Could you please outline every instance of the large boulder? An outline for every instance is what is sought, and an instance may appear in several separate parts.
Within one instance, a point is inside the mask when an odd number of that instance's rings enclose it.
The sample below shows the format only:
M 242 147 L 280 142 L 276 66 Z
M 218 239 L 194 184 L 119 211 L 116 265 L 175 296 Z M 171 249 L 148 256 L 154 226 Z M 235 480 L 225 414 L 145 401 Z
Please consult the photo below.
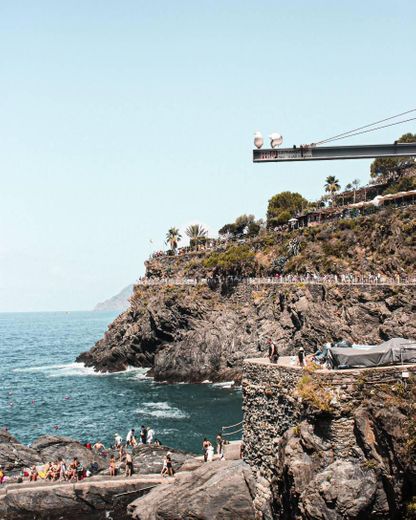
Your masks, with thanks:
M 76 456 L 85 467 L 95 463 L 100 471 L 104 469 L 109 465 L 106 460 L 95 452 L 87 448 L 76 440 L 63 436 L 58 436 L 44 435 L 33 442 L 32 449 L 36 450 L 44 463 L 54 461 L 60 458 L 70 462 Z
M 129 514 L 136 520 L 180 520 L 187 518 L 194 520 L 204 520 L 211 519 L 220 520 L 240 518 L 246 520 L 255 519 L 251 490 L 254 484 L 252 474 L 247 464 L 242 461 L 237 461 L 218 461 L 205 464 L 194 471 L 177 474 L 174 483 L 159 486 L 147 495 L 132 502 L 128 508 Z
M 187 453 L 164 446 L 160 446 L 145 444 L 147 445 L 140 445 L 133 450 L 133 460 L 135 471 L 141 474 L 160 474 L 163 467 L 163 462 L 168 452 L 170 453 L 174 469 L 177 471 L 181 469 L 185 463 L 189 465 L 192 459 Z
M 8 472 L 18 472 L 23 468 L 36 464 L 42 464 L 42 459 L 40 455 L 37 451 L 22 444 L 6 430 L 0 430 L 0 465 Z

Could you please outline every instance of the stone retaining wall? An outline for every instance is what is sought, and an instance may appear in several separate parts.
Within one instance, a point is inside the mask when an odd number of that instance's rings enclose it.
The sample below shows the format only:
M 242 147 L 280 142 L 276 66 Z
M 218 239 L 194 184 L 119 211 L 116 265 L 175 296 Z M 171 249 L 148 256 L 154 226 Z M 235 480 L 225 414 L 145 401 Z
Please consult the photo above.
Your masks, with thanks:
M 351 423 L 350 412 L 363 401 L 363 387 L 369 385 L 376 393 L 377 385 L 384 384 L 390 385 L 402 380 L 402 371 L 407 370 L 413 379 L 416 375 L 416 365 L 385 367 L 370 369 L 335 371 L 320 371 L 310 372 L 295 366 L 287 366 L 273 365 L 263 360 L 246 360 L 244 364 L 242 385 L 244 421 L 243 426 L 243 439 L 245 446 L 245 459 L 253 469 L 257 482 L 255 505 L 259 512 L 259 518 L 270 518 L 265 511 L 271 495 L 270 485 L 276 472 L 276 465 L 280 439 L 289 428 L 296 427 L 313 412 L 313 406 L 305 406 L 309 391 L 321 394 L 333 417 L 331 437 L 336 437 L 337 450 L 343 450 L 343 430 L 347 432 L 345 450 L 349 450 Z M 302 386 L 305 391 L 302 398 Z M 322 412 L 315 410 L 318 416 Z

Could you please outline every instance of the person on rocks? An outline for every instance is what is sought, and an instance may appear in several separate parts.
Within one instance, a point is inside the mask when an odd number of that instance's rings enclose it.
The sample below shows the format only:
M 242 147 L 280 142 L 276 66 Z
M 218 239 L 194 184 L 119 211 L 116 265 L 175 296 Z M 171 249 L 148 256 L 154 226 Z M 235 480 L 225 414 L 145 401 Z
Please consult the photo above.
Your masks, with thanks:
M 128 451 L 127 450 L 125 457 L 126 468 L 125 472 L 125 476 L 128 477 L 132 476 L 133 472 L 133 461 L 131 453 Z
M 303 347 L 300 347 L 298 351 L 298 361 L 299 365 L 303 367 L 305 364 L 305 355 Z
M 208 458 L 208 448 L 213 445 L 211 443 L 207 438 L 204 438 L 202 445 L 203 450 L 204 462 L 207 462 Z
M 36 482 L 38 478 L 38 474 L 37 467 L 34 465 L 33 465 L 30 470 L 29 477 L 29 482 Z
M 212 462 L 213 460 L 214 452 L 214 448 L 211 442 L 207 449 L 207 462 Z
M 222 433 L 218 433 L 216 437 L 217 449 L 217 454 L 221 457 L 219 458 L 223 458 L 223 450 L 224 440 L 221 434 Z
M 116 476 L 116 463 L 114 455 L 111 455 L 109 463 L 109 475 L 112 476 Z
M 105 448 L 104 444 L 100 441 L 97 441 L 94 445 L 93 447 L 96 452 L 101 453 Z
M 278 362 L 279 356 L 278 350 L 276 345 L 273 341 L 273 340 L 269 338 L 268 341 L 269 348 L 268 350 L 268 354 L 270 362 L 275 364 Z
M 150 427 L 147 432 L 147 442 L 148 444 L 152 444 L 153 442 L 154 434 L 154 430 Z
M 67 474 L 68 470 L 67 465 L 64 459 L 60 458 L 59 460 L 60 468 L 59 480 L 62 481 L 66 480 L 67 478 Z
M 142 444 L 146 444 L 147 440 L 147 437 L 148 433 L 147 428 L 143 425 L 142 424 L 140 434 L 141 442 Z
M 135 429 L 132 428 L 128 433 L 126 437 L 126 442 L 127 446 L 132 446 L 132 445 L 136 444 L 135 433 Z
M 76 471 L 76 478 L 78 481 L 82 480 L 85 476 L 85 472 L 83 464 L 77 459 L 78 463 Z
M 5 472 L 3 468 L 4 467 L 0 465 L 0 485 L 4 483 L 6 481 L 6 477 Z
M 168 472 L 167 463 L 167 455 L 171 452 L 167 452 L 167 453 L 164 459 L 163 460 L 163 466 L 161 472 L 161 476 L 167 476 Z
M 117 451 L 118 451 L 119 456 L 119 460 L 120 462 L 122 461 L 124 457 L 126 452 L 123 446 L 124 445 L 120 445 L 120 446 Z
M 171 454 L 169 451 L 166 456 L 166 462 L 167 472 L 168 476 L 169 476 L 173 477 L 175 473 L 172 462 Z
M 76 481 L 81 479 L 79 477 L 80 475 L 80 471 L 82 471 L 82 466 L 79 461 L 77 457 L 74 457 L 73 460 L 69 466 L 68 476 L 68 480 L 72 480 Z
M 121 436 L 117 433 L 114 435 L 115 443 L 115 449 L 119 449 L 122 444 L 122 440 Z

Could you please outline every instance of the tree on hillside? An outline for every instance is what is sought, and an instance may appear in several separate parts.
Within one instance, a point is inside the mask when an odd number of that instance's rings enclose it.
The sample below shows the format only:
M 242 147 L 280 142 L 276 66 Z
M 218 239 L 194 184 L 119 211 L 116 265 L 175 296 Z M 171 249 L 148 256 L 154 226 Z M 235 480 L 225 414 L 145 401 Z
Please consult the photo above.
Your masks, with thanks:
M 267 216 L 267 227 L 272 228 L 278 225 L 285 224 L 291 218 L 304 209 L 309 203 L 300 193 L 286 191 L 275 195 L 268 201 Z
M 237 238 L 241 238 L 245 236 L 250 237 L 256 236 L 259 232 L 263 223 L 261 220 L 256 221 L 255 216 L 251 214 L 243 214 L 236 218 L 235 222 L 233 223 L 226 224 L 219 230 L 219 234 L 225 236 L 229 236 Z
M 392 157 L 382 158 L 378 158 L 373 161 L 370 168 L 371 177 L 381 182 L 385 182 L 392 178 L 397 177 L 401 166 L 406 163 L 415 159 L 414 157 L 407 157 L 402 156 L 393 158 Z M 397 140 L 398 143 L 411 143 L 416 142 L 416 134 L 406 133 Z
M 198 224 L 193 224 L 189 226 L 188 226 L 185 231 L 186 235 L 190 238 L 190 243 L 191 247 L 198 247 L 199 244 L 205 241 L 206 236 L 208 235 L 208 231 L 200 225 Z
M 173 227 L 168 230 L 168 231 L 166 235 L 166 242 L 170 247 L 172 251 L 176 250 L 178 246 L 178 243 L 181 239 L 182 238 L 179 232 L 178 228 Z
M 327 177 L 325 183 L 324 188 L 325 186 L 325 192 L 329 193 L 331 197 L 332 201 L 332 203 L 334 203 L 334 199 L 335 193 L 339 191 L 341 187 L 338 179 L 333 175 Z

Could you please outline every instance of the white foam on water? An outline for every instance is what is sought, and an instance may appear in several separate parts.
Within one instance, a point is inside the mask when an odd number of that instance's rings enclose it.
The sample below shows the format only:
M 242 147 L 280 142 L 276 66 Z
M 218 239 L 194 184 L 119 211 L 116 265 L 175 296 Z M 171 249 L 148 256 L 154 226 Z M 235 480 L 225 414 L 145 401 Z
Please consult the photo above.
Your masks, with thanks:
M 232 388 L 234 384 L 234 381 L 226 381 L 228 382 L 224 382 L 214 383 L 212 385 L 213 387 L 228 388 Z
M 167 418 L 184 419 L 190 416 L 178 408 L 170 406 L 168 402 L 146 402 L 134 411 L 140 415 L 159 418 Z
M 209 384 L 213 382 L 209 380 L 205 380 L 201 382 L 203 383 L 201 384 Z
M 50 365 L 45 365 L 34 367 L 17 368 L 12 371 L 19 373 L 44 373 L 50 378 L 55 378 L 73 376 L 105 376 L 129 374 L 137 372 L 137 378 L 141 379 L 145 378 L 144 373 L 148 371 L 145 369 L 134 367 L 128 367 L 126 371 L 112 372 L 113 373 L 105 372 L 96 372 L 93 367 L 87 367 L 82 363 L 73 363 Z

